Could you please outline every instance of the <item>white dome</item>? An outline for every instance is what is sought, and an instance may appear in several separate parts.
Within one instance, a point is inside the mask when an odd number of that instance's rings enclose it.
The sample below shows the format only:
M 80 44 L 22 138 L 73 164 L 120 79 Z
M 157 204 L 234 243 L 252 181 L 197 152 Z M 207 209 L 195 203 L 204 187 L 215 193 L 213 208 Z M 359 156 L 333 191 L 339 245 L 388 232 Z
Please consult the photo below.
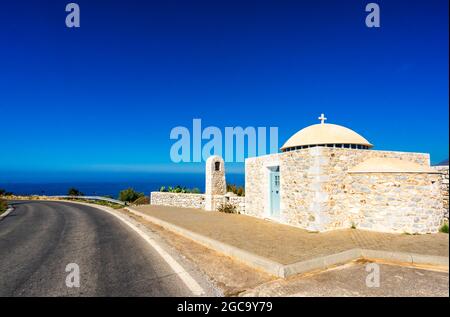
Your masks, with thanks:
M 365 138 L 352 130 L 342 126 L 333 124 L 322 123 L 309 126 L 299 131 L 295 134 L 282 146 L 281 150 L 309 145 L 339 144 L 344 144 L 361 145 L 369 148 L 374 147 Z

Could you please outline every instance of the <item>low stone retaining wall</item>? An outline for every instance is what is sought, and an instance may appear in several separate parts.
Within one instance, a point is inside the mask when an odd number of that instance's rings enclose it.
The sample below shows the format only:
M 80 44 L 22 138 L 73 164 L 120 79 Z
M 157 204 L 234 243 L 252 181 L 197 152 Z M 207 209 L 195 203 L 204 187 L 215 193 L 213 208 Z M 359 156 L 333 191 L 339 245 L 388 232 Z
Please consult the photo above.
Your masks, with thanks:
M 191 208 L 204 209 L 205 205 L 205 194 L 178 193 L 164 192 L 151 192 L 151 204 L 156 205 L 172 206 L 177 207 Z
M 168 192 L 151 192 L 151 205 L 159 205 L 179 207 L 201 209 L 205 209 L 205 194 L 176 193 Z M 223 203 L 227 202 L 235 206 L 237 212 L 241 213 L 245 213 L 245 197 L 236 196 L 218 195 L 213 195 L 213 204 L 215 211 Z
M 443 166 L 435 166 L 431 167 L 438 171 L 441 172 L 441 179 L 440 186 L 441 194 L 443 198 L 444 216 L 447 221 L 448 221 L 449 217 L 449 168 L 448 164 Z
M 245 197 L 239 196 L 219 195 L 214 195 L 213 198 L 214 206 L 214 210 L 218 210 L 216 209 L 221 205 L 225 203 L 228 203 L 236 207 L 236 212 L 243 214 L 245 213 Z
M 237 196 L 231 196 L 233 197 L 229 197 L 229 203 L 235 206 L 238 213 L 239 212 L 241 214 L 245 214 L 245 197 Z

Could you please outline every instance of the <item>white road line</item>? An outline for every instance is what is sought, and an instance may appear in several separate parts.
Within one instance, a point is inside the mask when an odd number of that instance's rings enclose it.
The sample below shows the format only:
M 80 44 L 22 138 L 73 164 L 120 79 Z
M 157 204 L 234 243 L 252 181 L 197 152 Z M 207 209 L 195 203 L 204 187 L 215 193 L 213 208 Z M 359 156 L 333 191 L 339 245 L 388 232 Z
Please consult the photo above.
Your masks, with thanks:
M 153 247 L 171 268 L 175 272 L 194 295 L 200 296 L 205 294 L 205 292 L 201 286 L 197 282 L 173 257 L 169 254 L 153 239 L 152 239 L 145 233 L 133 224 L 127 220 L 115 213 L 107 209 L 102 208 L 102 206 L 94 206 L 110 214 L 119 219 L 127 225 L 146 241 L 149 244 Z M 95 207 L 90 205 L 88 206 Z
M 9 214 L 15 209 L 11 207 L 7 209 L 4 213 L 0 215 L 0 220 L 4 219 Z

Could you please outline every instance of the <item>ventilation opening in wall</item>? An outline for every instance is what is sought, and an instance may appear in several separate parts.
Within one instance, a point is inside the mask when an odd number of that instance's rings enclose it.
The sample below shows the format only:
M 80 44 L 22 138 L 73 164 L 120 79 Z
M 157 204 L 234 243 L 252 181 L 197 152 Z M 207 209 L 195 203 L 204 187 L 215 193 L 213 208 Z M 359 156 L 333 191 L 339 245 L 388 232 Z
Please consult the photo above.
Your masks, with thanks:
M 220 162 L 215 162 L 215 171 L 220 171 Z

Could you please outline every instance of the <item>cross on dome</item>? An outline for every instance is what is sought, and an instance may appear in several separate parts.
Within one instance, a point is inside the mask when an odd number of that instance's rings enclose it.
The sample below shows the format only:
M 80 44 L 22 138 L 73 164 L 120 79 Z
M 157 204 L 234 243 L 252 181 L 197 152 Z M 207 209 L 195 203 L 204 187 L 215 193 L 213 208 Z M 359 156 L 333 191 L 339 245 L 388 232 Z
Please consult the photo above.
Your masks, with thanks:
M 323 112 L 320 117 L 317 118 L 321 121 L 321 124 L 324 124 L 327 119 L 324 115 Z
M 323 113 L 318 117 L 320 123 L 303 128 L 288 139 L 281 149 L 284 152 L 319 146 L 323 146 L 332 148 L 365 149 L 369 149 L 373 147 L 366 139 L 354 131 L 343 126 L 335 124 L 325 123 L 327 119 Z

